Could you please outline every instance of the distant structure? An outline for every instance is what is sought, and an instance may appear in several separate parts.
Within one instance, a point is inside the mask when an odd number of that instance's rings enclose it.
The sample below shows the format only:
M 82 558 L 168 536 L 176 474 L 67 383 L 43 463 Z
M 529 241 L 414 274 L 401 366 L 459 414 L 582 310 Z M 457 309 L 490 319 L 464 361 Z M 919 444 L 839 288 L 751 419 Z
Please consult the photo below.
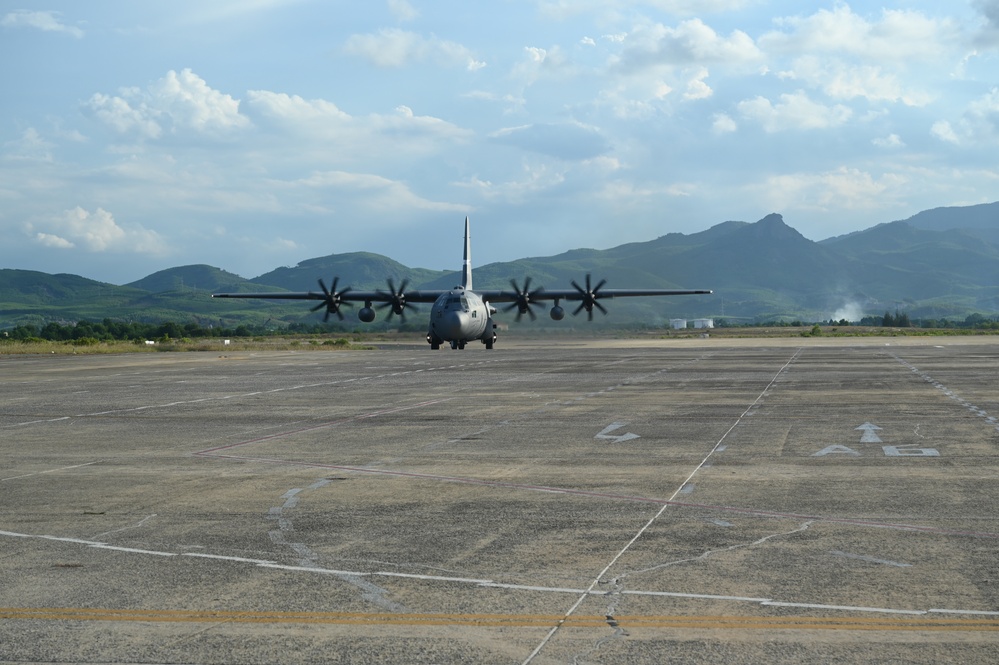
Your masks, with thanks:
M 687 319 L 670 319 L 669 324 L 671 329 L 679 330 L 686 329 L 687 325 Z
M 714 323 L 713 319 L 693 319 L 693 327 L 696 329 L 714 329 Z

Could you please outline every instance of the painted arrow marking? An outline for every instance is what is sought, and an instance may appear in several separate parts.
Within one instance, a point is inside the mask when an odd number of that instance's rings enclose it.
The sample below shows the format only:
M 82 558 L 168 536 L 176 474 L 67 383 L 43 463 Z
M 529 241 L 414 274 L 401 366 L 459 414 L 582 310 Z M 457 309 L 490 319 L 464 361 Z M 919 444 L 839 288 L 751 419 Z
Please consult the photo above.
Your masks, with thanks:
M 640 438 L 638 434 L 628 433 L 621 435 L 613 435 L 609 433 L 624 427 L 627 423 L 622 422 L 614 422 L 606 427 L 593 438 L 612 441 L 615 443 L 619 443 L 630 440 Z
M 883 429 L 868 422 L 866 422 L 862 425 L 854 429 L 863 431 L 860 441 L 862 443 L 881 443 L 882 441 L 875 432 L 875 431 Z

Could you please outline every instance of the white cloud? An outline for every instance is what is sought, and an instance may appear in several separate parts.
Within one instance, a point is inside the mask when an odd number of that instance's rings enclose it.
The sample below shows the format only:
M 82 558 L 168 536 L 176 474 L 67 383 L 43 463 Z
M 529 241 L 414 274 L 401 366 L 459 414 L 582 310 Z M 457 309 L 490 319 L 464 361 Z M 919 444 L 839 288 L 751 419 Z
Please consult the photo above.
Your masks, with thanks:
M 688 80 L 686 91 L 682 97 L 686 100 L 698 100 L 710 98 L 714 92 L 711 87 L 703 80 L 708 77 L 709 73 L 706 68 L 700 68 L 694 76 Z
M 460 44 L 435 37 L 426 38 L 416 33 L 395 28 L 386 28 L 377 33 L 355 34 L 348 38 L 344 46 L 347 53 L 365 58 L 377 66 L 388 68 L 398 68 L 417 63 L 430 62 L 444 67 L 463 66 L 469 71 L 475 71 L 485 67 L 486 63 L 476 59 L 471 51 Z
M 136 225 L 127 229 L 120 226 L 109 212 L 101 208 L 92 213 L 80 207 L 76 207 L 43 223 L 45 230 L 34 233 L 35 241 L 44 246 L 66 249 L 81 245 L 90 252 L 99 253 L 111 251 L 145 254 L 162 254 L 165 250 L 165 245 L 162 239 L 156 232 L 148 230 Z M 34 225 L 29 225 L 28 232 L 34 232 Z
M 992 88 L 991 91 L 969 104 L 962 118 L 955 124 L 947 120 L 941 120 L 934 123 L 931 128 L 931 134 L 942 141 L 958 145 L 977 146 L 993 144 L 999 136 L 999 88 Z
M 281 125 L 287 132 L 306 136 L 311 140 L 331 141 L 343 147 L 352 146 L 358 151 L 370 152 L 379 149 L 392 149 L 398 153 L 417 148 L 424 150 L 432 147 L 425 144 L 428 139 L 446 141 L 462 141 L 471 137 L 472 133 L 436 117 L 417 115 L 408 106 L 398 106 L 393 113 L 351 117 L 330 101 L 320 99 L 306 100 L 298 96 L 253 89 L 247 93 L 247 110 Z M 385 143 L 375 144 L 379 139 Z
M 811 100 L 806 93 L 801 91 L 791 94 L 781 94 L 779 103 L 775 105 L 762 96 L 740 102 L 737 106 L 740 113 L 745 117 L 756 121 L 769 133 L 793 129 L 826 129 L 842 125 L 851 117 L 852 111 L 843 105 L 827 106 Z
M 72 242 L 62 237 L 46 233 L 36 233 L 36 241 L 40 244 L 46 247 L 62 249 L 70 249 L 75 246 Z
M 933 60 L 950 51 L 960 43 L 961 35 L 957 24 L 949 18 L 931 18 L 916 10 L 883 10 L 878 20 L 872 21 L 855 13 L 845 4 L 839 4 L 831 10 L 824 8 L 809 16 L 788 17 L 777 20 L 778 30 L 767 33 L 759 38 L 759 46 L 769 51 L 796 53 L 832 53 L 854 56 L 869 61 L 905 63 L 914 60 L 924 61 Z
M 189 69 L 184 69 L 178 74 L 172 70 L 148 88 L 148 96 L 151 106 L 171 118 L 175 126 L 188 127 L 204 133 L 229 130 L 248 126 L 249 120 L 239 114 L 239 101 L 208 86 L 206 82 Z
M 136 88 L 125 88 L 119 91 L 121 96 L 110 96 L 96 92 L 85 105 L 101 120 L 121 134 L 135 133 L 142 138 L 156 139 L 162 136 L 166 128 L 175 133 L 192 130 L 205 135 L 223 136 L 232 131 L 250 126 L 249 119 L 239 113 L 239 101 L 208 86 L 206 82 L 187 68 L 178 73 L 172 70 L 143 90 Z
M 417 195 L 404 183 L 373 174 L 361 174 L 342 171 L 313 172 L 309 177 L 293 182 L 293 185 L 317 191 L 334 200 L 334 205 L 342 205 L 345 197 L 349 198 L 353 205 L 381 213 L 416 210 L 468 213 L 468 207 L 460 204 L 432 201 Z
M 65 25 L 59 18 L 60 13 L 52 11 L 38 11 L 18 10 L 7 14 L 0 21 L 0 26 L 7 27 L 27 27 L 47 31 L 65 33 L 77 38 L 83 38 L 84 32 L 77 27 Z
M 348 121 L 352 118 L 331 102 L 322 99 L 306 100 L 299 96 L 260 90 L 249 90 L 247 94 L 247 102 L 254 110 L 270 117 L 284 120 L 294 123 L 323 123 Z
M 960 139 L 949 122 L 945 120 L 941 120 L 934 123 L 931 128 L 930 133 L 935 137 L 945 142 L 956 144 L 960 143 Z
M 883 209 L 894 205 L 901 194 L 900 190 L 907 181 L 906 177 L 892 173 L 885 173 L 880 178 L 860 169 L 841 167 L 835 170 L 819 173 L 802 173 L 778 175 L 767 178 L 762 187 L 764 198 L 772 210 L 804 210 L 823 211 L 834 210 L 865 211 Z
M 162 135 L 163 130 L 159 123 L 153 118 L 155 114 L 141 105 L 137 108 L 133 108 L 127 100 L 121 97 L 112 97 L 96 92 L 88 101 L 86 105 L 100 120 L 121 134 L 137 133 L 140 137 L 155 139 Z
M 557 46 L 546 48 L 530 46 L 522 48 L 523 57 L 513 66 L 510 77 L 524 86 L 529 86 L 543 79 L 566 79 L 578 74 L 578 69 L 568 58 L 563 50 Z
M 639 27 L 628 35 L 624 52 L 616 59 L 615 68 L 627 72 L 637 72 L 651 67 L 700 64 L 746 65 L 761 62 L 763 55 L 752 39 L 743 31 L 735 30 L 726 38 L 721 36 L 699 19 L 690 19 L 673 28 L 659 24 Z
M 457 185 L 473 191 L 485 201 L 521 204 L 531 200 L 538 195 L 562 185 L 566 180 L 566 170 L 557 168 L 550 164 L 526 163 L 522 165 L 522 176 L 502 182 L 495 182 L 483 179 L 475 175 Z
M 728 115 L 723 113 L 718 113 L 713 116 L 712 131 L 717 135 L 729 133 L 737 131 L 738 127 L 736 122 Z
M 898 134 L 893 133 L 885 137 L 879 137 L 872 140 L 872 144 L 878 147 L 895 149 L 893 148 L 903 148 L 906 144 L 903 142 Z
M 780 78 L 802 80 L 814 88 L 820 89 L 833 99 L 849 100 L 859 97 L 872 101 L 901 102 L 908 106 L 924 106 L 931 101 L 931 96 L 924 92 L 913 90 L 905 90 L 897 75 L 885 72 L 881 66 L 862 64 L 852 65 L 840 60 L 807 55 L 796 59 L 791 70 L 780 74 Z

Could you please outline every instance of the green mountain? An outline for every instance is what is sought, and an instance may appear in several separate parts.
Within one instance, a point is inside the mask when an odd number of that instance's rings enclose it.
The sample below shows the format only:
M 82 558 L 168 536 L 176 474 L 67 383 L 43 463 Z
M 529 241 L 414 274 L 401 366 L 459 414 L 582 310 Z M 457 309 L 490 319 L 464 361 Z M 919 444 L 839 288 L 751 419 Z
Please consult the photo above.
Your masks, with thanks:
M 387 289 L 387 280 L 392 279 L 397 289 L 403 281 L 408 281 L 410 286 L 422 285 L 448 273 L 418 268 L 413 269 L 384 256 L 365 252 L 338 254 L 306 260 L 293 267 L 285 267 L 276 269 L 249 281 L 255 284 L 271 286 L 293 291 L 319 291 L 318 279 L 322 278 L 329 288 L 334 277 L 339 277 L 339 289 L 348 286 L 361 290 Z
M 200 290 L 215 292 L 243 287 L 247 282 L 246 278 L 211 266 L 201 264 L 172 268 L 154 273 L 144 278 L 126 285 L 126 286 L 154 293 L 193 291 Z
M 999 203 L 961 208 L 938 208 L 912 218 L 817 242 L 809 241 L 774 213 L 754 223 L 728 221 L 696 234 L 671 233 L 647 242 L 630 243 L 605 250 L 576 249 L 554 256 L 529 258 L 474 267 L 475 288 L 508 289 L 512 278 L 521 287 L 529 275 L 532 289 L 546 285 L 563 289 L 573 281 L 584 285 L 587 274 L 613 288 L 710 288 L 716 292 L 711 296 L 623 299 L 605 303 L 613 316 L 595 319 L 594 324 L 641 322 L 662 326 L 668 318 L 710 317 L 752 321 L 784 318 L 810 321 L 838 318 L 838 310 L 873 315 L 900 308 L 914 318 L 964 317 L 976 312 L 991 316 L 999 312 L 999 239 L 990 239 L 999 226 Z M 160 271 L 123 287 L 72 276 L 18 270 L 0 270 L 0 328 L 29 323 L 111 318 L 123 320 L 275 325 L 321 320 L 302 302 L 254 300 L 212 300 L 212 291 L 318 290 L 318 278 L 330 286 L 337 276 L 339 288 L 387 289 L 387 279 L 414 289 L 447 289 L 460 282 L 460 273 L 411 268 L 378 254 L 358 252 L 309 259 L 293 267 L 279 268 L 251 280 L 203 264 Z M 542 315 L 537 325 L 577 325 L 571 320 L 554 324 Z M 360 325 L 348 315 L 346 326 Z

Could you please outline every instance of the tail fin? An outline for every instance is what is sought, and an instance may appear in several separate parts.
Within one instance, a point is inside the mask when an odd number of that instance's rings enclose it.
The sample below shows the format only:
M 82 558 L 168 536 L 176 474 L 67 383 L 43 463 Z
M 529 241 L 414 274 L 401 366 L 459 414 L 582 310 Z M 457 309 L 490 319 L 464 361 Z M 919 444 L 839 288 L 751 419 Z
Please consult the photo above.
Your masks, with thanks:
M 470 254 L 470 241 L 469 220 L 466 215 L 464 238 L 464 249 L 462 273 L 462 287 L 467 291 L 472 289 L 472 270 Z

